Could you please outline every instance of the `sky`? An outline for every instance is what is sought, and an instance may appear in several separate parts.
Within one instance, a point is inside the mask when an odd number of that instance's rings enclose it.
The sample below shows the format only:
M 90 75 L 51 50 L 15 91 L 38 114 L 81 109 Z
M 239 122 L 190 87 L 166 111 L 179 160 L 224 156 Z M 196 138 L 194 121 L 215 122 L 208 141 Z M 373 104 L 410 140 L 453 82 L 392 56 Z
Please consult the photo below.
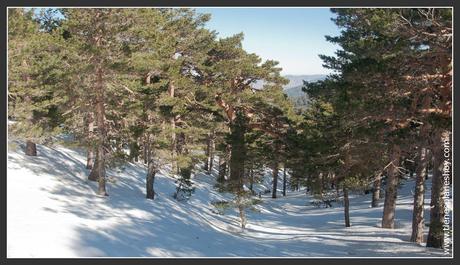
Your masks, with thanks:
M 195 8 L 198 13 L 211 13 L 211 18 L 206 27 L 219 33 L 218 37 L 226 37 L 243 32 L 245 37 L 242 45 L 246 51 L 257 54 L 264 60 L 270 59 L 278 61 L 282 69 L 282 75 L 300 75 L 329 74 L 330 70 L 323 68 L 319 54 L 332 55 L 339 47 L 326 41 L 324 35 L 339 36 L 339 29 L 330 19 L 335 15 L 327 8 L 230 8 L 214 8 Z
M 219 33 L 218 37 L 227 37 L 243 31 L 245 38 L 242 45 L 246 51 L 257 53 L 263 60 L 272 59 L 278 61 L 283 69 L 282 75 L 329 74 L 329 70 L 322 67 L 322 62 L 318 54 L 332 55 L 339 48 L 325 40 L 325 35 L 339 36 L 339 29 L 331 20 L 333 15 L 328 8 L 196 8 L 197 12 L 210 13 L 212 17 L 207 24 L 207 28 L 215 30 Z

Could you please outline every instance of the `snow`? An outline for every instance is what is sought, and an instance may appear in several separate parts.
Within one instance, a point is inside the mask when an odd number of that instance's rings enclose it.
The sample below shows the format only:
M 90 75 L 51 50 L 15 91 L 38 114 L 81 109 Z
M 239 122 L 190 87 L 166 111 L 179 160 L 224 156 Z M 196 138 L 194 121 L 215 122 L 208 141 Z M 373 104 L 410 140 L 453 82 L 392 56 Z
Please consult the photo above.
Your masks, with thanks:
M 306 196 L 305 191 L 289 192 L 286 197 L 271 199 L 270 194 L 262 195 L 263 203 L 254 206 L 255 210 L 248 210 L 248 226 L 243 232 L 240 227 L 237 211 L 230 209 L 224 215 L 216 214 L 211 201 L 231 200 L 231 195 L 218 193 L 213 187 L 215 177 L 203 174 L 194 177 L 195 192 L 188 202 L 179 202 L 172 198 L 175 188 L 174 180 L 163 173 L 157 175 L 155 182 L 156 197 L 154 201 L 145 199 L 145 179 L 146 169 L 142 164 L 132 163 L 126 164 L 123 169 L 107 170 L 111 180 L 107 185 L 108 197 L 96 196 L 97 183 L 86 180 L 89 172 L 85 167 L 85 150 L 72 149 L 61 146 L 49 147 L 37 145 L 38 157 L 25 156 L 20 142 L 9 141 L 8 156 L 7 193 L 7 254 L 8 258 L 103 257 L 107 256 L 122 257 L 295 257 L 445 257 L 442 250 L 432 249 L 409 242 L 411 227 L 413 181 L 408 181 L 402 186 L 398 200 L 396 219 L 396 229 L 379 229 L 382 207 L 370 208 L 370 195 L 352 195 L 350 212 L 352 227 L 344 228 L 343 207 L 318 208 L 308 204 L 312 198 Z M 426 220 L 429 220 L 429 186 L 426 201 Z M 260 190 L 269 189 L 269 181 L 265 181 L 266 186 L 259 185 Z

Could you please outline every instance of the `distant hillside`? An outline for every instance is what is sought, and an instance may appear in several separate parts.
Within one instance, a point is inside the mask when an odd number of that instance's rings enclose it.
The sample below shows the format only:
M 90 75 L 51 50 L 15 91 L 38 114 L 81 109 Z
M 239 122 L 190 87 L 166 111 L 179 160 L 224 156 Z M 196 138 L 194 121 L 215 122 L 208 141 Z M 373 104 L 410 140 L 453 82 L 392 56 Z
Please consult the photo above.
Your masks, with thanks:
M 283 76 L 291 81 L 288 84 L 284 86 L 285 93 L 291 98 L 296 98 L 300 96 L 305 95 L 304 94 L 301 89 L 303 85 L 303 81 L 306 81 L 311 82 L 320 80 L 324 79 L 327 75 L 285 75 L 287 76 Z
M 287 75 L 283 77 L 287 78 L 290 82 L 286 85 L 285 84 L 284 89 L 287 90 L 293 88 L 298 88 L 302 86 L 303 85 L 303 81 L 315 81 L 323 79 L 327 76 L 325 75 Z
M 285 94 L 295 103 L 296 107 L 301 108 L 306 108 L 308 101 L 307 95 L 302 91 L 303 81 L 313 82 L 324 79 L 327 75 L 316 74 L 314 75 L 285 75 L 284 77 L 288 79 L 289 83 L 283 87 Z M 255 88 L 259 89 L 263 87 L 263 82 L 259 81 L 254 84 Z
M 285 77 L 291 81 L 284 87 L 285 94 L 293 101 L 296 108 L 301 109 L 305 109 L 308 105 L 308 98 L 307 94 L 302 91 L 303 81 L 313 82 L 324 79 L 327 75 L 286 75 Z
M 283 87 L 289 96 L 290 95 L 292 94 L 294 96 L 299 94 L 295 92 L 287 92 L 288 90 L 293 89 L 293 91 L 299 90 L 300 91 L 303 84 L 303 81 L 315 81 L 323 79 L 327 76 L 318 74 L 316 75 L 285 75 L 284 77 L 288 79 L 289 83 Z M 264 83 L 264 82 L 261 81 L 257 81 L 253 86 L 254 88 L 259 89 L 263 87 Z

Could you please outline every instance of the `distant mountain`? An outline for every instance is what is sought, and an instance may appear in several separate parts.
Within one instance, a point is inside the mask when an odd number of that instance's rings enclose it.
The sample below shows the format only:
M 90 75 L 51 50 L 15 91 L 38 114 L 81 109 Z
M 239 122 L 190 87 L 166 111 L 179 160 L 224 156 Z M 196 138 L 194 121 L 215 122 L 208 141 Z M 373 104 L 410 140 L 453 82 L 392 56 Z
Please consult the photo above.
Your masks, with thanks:
M 310 82 L 324 79 L 327 75 L 316 74 L 318 75 L 288 75 L 282 76 L 289 80 L 289 83 L 282 88 L 286 91 L 291 89 L 298 90 L 303 86 L 303 81 L 308 81 Z M 264 83 L 263 81 L 257 81 L 253 86 L 254 88 L 259 89 L 263 87 Z
M 288 79 L 289 83 L 283 87 L 285 94 L 299 107 L 305 107 L 308 101 L 307 95 L 302 91 L 303 81 L 313 82 L 324 79 L 327 75 L 318 74 L 313 75 L 285 75 L 284 77 Z M 258 89 L 262 88 L 264 83 L 261 81 L 259 81 L 254 84 L 254 88 Z
M 292 88 L 296 88 L 304 86 L 303 85 L 303 81 L 310 81 L 308 82 L 320 80 L 325 78 L 327 76 L 325 75 L 287 75 L 283 77 L 287 78 L 290 82 L 286 85 L 285 84 L 284 89 L 287 90 Z
M 303 109 L 307 107 L 308 103 L 308 98 L 307 94 L 302 91 L 303 81 L 312 82 L 324 79 L 327 75 L 286 75 L 285 78 L 289 79 L 290 82 L 284 86 L 284 91 L 287 96 L 293 101 L 296 108 Z

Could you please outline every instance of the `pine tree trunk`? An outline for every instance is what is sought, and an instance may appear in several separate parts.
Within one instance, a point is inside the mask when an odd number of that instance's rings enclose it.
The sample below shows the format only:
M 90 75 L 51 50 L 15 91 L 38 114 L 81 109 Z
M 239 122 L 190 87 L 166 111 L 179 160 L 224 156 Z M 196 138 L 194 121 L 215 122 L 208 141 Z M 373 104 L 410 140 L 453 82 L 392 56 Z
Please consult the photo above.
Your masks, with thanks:
M 88 147 L 87 154 L 87 159 L 86 168 L 88 169 L 92 169 L 94 164 L 94 153 L 92 149 L 90 148 L 92 147 Z
M 98 151 L 98 158 L 99 162 L 97 166 L 97 171 L 99 176 L 98 181 L 98 194 L 102 196 L 108 196 L 107 192 L 106 191 L 106 179 L 105 164 L 105 160 L 103 147 L 104 146 L 100 145 Z
M 151 149 L 150 138 L 150 134 L 147 135 L 146 144 L 146 153 L 147 157 L 146 158 L 147 162 L 147 166 L 150 161 L 152 156 L 151 155 Z
M 103 72 L 101 67 L 98 67 L 97 71 L 96 90 L 96 117 L 99 140 L 97 149 L 98 163 L 97 167 L 98 175 L 98 194 L 104 196 L 108 196 L 106 189 L 105 160 L 105 149 L 107 138 L 107 133 L 105 123 L 104 91 L 103 80 Z
M 232 152 L 232 148 L 231 144 L 228 144 L 226 148 L 227 148 L 225 155 L 226 155 L 225 160 L 226 161 L 225 166 L 225 177 L 227 180 L 230 179 L 231 165 Z
M 146 133 L 144 133 L 144 135 L 142 137 L 143 156 L 143 160 L 144 164 L 148 164 L 147 146 L 146 135 Z
M 25 154 L 29 156 L 37 156 L 37 152 L 36 145 L 35 143 L 29 140 L 27 140 L 26 143 L 26 149 Z
M 252 164 L 250 170 L 249 174 L 249 178 L 250 184 L 249 189 L 252 193 L 253 190 L 254 178 L 253 166 Z
M 284 165 L 283 174 L 283 196 L 286 196 L 286 192 L 287 178 L 286 168 Z
M 93 181 L 98 181 L 99 177 L 99 173 L 98 170 L 99 166 L 98 157 L 99 157 L 97 152 L 99 152 L 96 150 L 95 158 L 90 174 L 88 176 L 88 180 Z
M 435 141 L 433 145 L 432 153 L 433 159 L 433 171 L 431 193 L 430 225 L 426 245 L 428 247 L 439 248 L 443 248 L 444 240 L 444 229 L 443 231 L 445 205 L 444 204 L 443 195 L 444 191 L 443 178 L 442 171 L 443 173 L 443 152 L 442 148 L 443 144 L 440 133 L 438 132 L 435 137 Z
M 373 184 L 372 200 L 371 207 L 373 207 L 374 208 L 379 206 L 380 194 L 381 184 L 382 178 L 382 174 L 378 174 Z
M 244 171 L 244 165 L 246 157 L 245 137 L 244 137 L 246 130 L 245 124 L 243 118 L 243 114 L 239 111 L 236 119 L 231 125 L 231 133 L 230 138 L 232 155 L 230 155 L 230 182 L 231 187 L 234 192 L 240 192 L 243 187 Z
M 392 157 L 391 155 L 392 164 L 389 168 L 388 176 L 386 185 L 384 207 L 382 221 L 382 228 L 389 228 L 394 229 L 395 212 L 396 208 L 397 188 L 398 180 L 399 175 L 398 170 L 400 159 L 400 150 L 399 146 L 395 145 L 392 151 Z
M 214 159 L 214 150 L 215 146 L 214 141 L 214 131 L 212 131 L 211 133 L 210 144 L 209 157 L 208 172 L 206 173 L 211 174 L 212 172 L 213 165 Z
M 247 221 L 244 207 L 241 203 L 241 201 L 238 206 L 239 213 L 240 219 L 240 223 L 242 228 L 245 229 Z
M 94 164 L 94 153 L 93 148 L 90 143 L 87 149 L 87 159 L 86 168 L 88 169 L 92 169 Z M 91 139 L 93 137 L 94 131 L 94 113 L 92 112 L 91 111 L 88 115 L 88 137 Z
M 277 192 L 278 174 L 279 169 L 278 168 L 278 163 L 275 162 L 273 165 L 272 172 L 273 177 L 272 198 L 276 198 L 277 196 L 276 192 Z
M 423 216 L 424 212 L 424 203 L 425 181 L 425 177 L 427 162 L 427 150 L 424 146 L 420 150 L 419 155 L 417 159 L 416 178 L 414 199 L 414 203 L 412 225 L 412 232 L 410 240 L 411 242 L 422 243 L 424 240 L 424 232 L 423 234 L 424 226 L 424 220 Z
M 131 142 L 129 146 L 130 148 L 130 153 L 129 158 L 130 156 L 131 161 L 138 162 L 139 160 L 139 154 L 140 148 L 138 143 L 138 139 L 135 139 L 135 140 Z
M 30 140 L 26 140 L 26 146 L 25 155 L 30 156 L 37 156 L 36 144 Z M 33 111 L 28 115 L 27 120 L 30 124 L 34 124 L 35 120 Z M 32 100 L 30 95 L 26 93 L 25 98 L 25 104 L 31 104 Z M 27 85 L 29 83 L 31 78 L 30 78 L 29 74 L 24 74 L 23 78 Z M 28 67 L 28 64 L 26 60 L 23 60 L 22 64 L 24 65 L 22 66 Z
M 174 115 L 170 117 L 171 135 L 171 148 L 172 168 L 172 172 L 178 172 L 177 161 L 177 157 L 176 138 L 176 124 Z M 175 87 L 173 81 L 170 81 L 168 88 L 168 92 L 170 97 L 173 98 L 175 97 Z
M 203 169 L 208 172 L 211 170 L 209 170 L 210 156 L 210 144 L 211 146 L 210 137 L 210 133 L 207 134 L 206 142 L 206 146 L 205 153 L 206 159 L 204 164 Z
M 349 206 L 349 201 L 348 190 L 345 186 L 343 189 L 344 203 L 344 211 L 345 225 L 346 227 L 350 227 L 351 226 L 350 223 Z
M 153 157 L 152 155 L 148 163 L 148 170 L 146 178 L 146 197 L 147 199 L 151 199 L 153 200 L 155 195 L 154 188 L 154 180 L 156 173 L 157 170 L 154 161 Z
M 224 157 L 224 154 L 223 154 L 219 157 L 219 161 L 218 176 L 217 180 L 219 183 L 223 183 L 225 182 L 226 168 L 226 161 Z

